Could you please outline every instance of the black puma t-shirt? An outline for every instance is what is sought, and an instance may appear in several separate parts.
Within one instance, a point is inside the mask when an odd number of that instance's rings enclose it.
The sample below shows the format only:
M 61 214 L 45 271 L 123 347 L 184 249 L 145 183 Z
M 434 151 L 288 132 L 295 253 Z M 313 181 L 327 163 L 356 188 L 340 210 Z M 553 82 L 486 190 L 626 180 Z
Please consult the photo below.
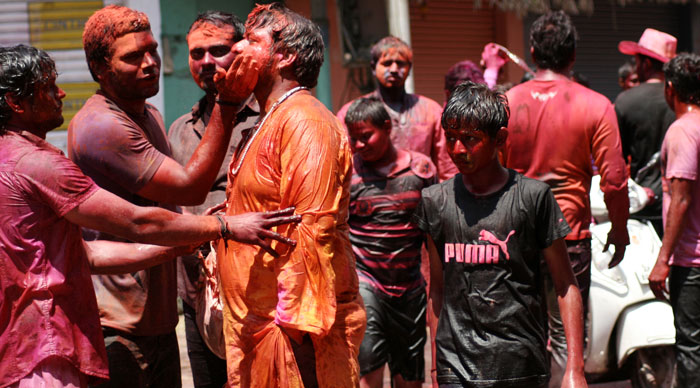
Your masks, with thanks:
M 546 354 L 545 303 L 542 297 L 542 277 L 540 269 L 541 250 L 569 233 L 570 229 L 548 186 L 544 183 L 524 177 L 510 169 L 508 183 L 498 192 L 485 197 L 476 197 L 466 190 L 460 174 L 445 182 L 424 189 L 414 219 L 422 230 L 429 234 L 435 243 L 443 264 L 444 298 L 436 335 L 438 383 L 474 387 L 520 387 L 541 386 L 549 380 L 549 365 Z

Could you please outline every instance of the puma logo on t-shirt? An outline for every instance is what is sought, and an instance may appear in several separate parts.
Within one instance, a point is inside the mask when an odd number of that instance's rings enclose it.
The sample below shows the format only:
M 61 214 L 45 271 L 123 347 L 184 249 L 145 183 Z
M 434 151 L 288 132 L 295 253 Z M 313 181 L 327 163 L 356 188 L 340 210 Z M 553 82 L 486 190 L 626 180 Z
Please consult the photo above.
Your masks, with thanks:
M 459 263 L 482 264 L 495 264 L 499 262 L 500 254 L 502 251 L 507 261 L 511 258 L 507 247 L 507 243 L 510 238 L 515 232 L 513 229 L 504 240 L 497 238 L 493 233 L 486 230 L 481 230 L 479 234 L 479 240 L 488 242 L 492 244 L 474 244 L 452 243 L 445 243 L 444 260 L 448 262 L 453 259 Z

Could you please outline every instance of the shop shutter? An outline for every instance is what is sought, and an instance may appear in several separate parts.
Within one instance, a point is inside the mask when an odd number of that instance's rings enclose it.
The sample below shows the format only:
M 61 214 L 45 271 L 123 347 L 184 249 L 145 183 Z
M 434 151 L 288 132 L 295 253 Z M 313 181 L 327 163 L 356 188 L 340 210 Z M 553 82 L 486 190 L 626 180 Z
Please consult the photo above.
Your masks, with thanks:
M 428 0 L 423 6 L 411 3 L 410 16 L 412 47 L 414 51 L 414 60 L 413 71 L 415 86 L 415 92 L 431 98 L 440 103 L 444 102 L 444 76 L 447 71 L 454 63 L 464 60 L 471 60 L 478 64 L 482 50 L 485 44 L 494 40 L 495 33 L 494 24 L 494 9 L 482 2 L 481 8 L 475 10 L 473 0 Z
M 591 88 L 605 95 L 613 101 L 621 90 L 617 83 L 617 69 L 631 57 L 619 53 L 617 47 L 619 42 L 623 40 L 638 41 L 645 28 L 654 28 L 676 36 L 679 41 L 679 51 L 689 50 L 690 11 L 688 6 L 669 4 L 645 3 L 632 3 L 622 7 L 609 1 L 595 1 L 595 8 L 593 16 L 573 16 L 572 18 L 579 35 L 574 70 L 583 74 L 589 81 Z M 529 52 L 529 27 L 537 16 L 529 16 L 524 24 L 524 37 L 527 50 Z

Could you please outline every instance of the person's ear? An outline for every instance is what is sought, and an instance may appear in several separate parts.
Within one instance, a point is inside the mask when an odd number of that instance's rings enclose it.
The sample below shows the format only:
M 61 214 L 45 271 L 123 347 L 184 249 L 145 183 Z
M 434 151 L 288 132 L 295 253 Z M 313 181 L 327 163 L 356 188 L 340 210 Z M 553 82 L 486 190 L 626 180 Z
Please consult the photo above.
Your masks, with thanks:
M 495 137 L 495 145 L 498 147 L 502 147 L 504 146 L 508 136 L 508 132 L 506 127 L 501 127 L 498 131 Z
M 388 134 L 391 134 L 392 128 L 392 124 L 391 120 L 385 120 L 385 121 L 382 128 L 387 131 Z
M 104 79 L 105 75 L 109 68 L 108 61 L 105 57 L 104 61 L 96 62 L 95 61 L 91 62 L 90 67 L 92 68 L 96 78 L 98 79 L 98 82 L 102 82 Z
M 22 103 L 21 103 L 23 99 L 17 96 L 13 93 L 12 92 L 8 92 L 5 96 L 5 100 L 7 104 L 13 112 L 20 114 L 24 113 L 25 112 L 25 108 Z
M 278 53 L 279 56 L 280 54 L 280 58 L 278 62 L 278 66 L 280 69 L 291 68 L 297 58 L 297 53 L 292 53 L 288 52 L 283 54 L 282 53 Z
M 664 92 L 664 96 L 667 103 L 669 107 L 673 110 L 675 109 L 675 101 L 676 93 L 675 88 L 670 80 L 665 82 Z

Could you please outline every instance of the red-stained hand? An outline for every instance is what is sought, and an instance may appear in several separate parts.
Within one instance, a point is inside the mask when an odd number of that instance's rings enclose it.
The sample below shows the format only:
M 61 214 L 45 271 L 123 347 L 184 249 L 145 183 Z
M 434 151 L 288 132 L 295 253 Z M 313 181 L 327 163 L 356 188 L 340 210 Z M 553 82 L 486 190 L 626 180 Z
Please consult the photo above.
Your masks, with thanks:
M 663 257 L 659 256 L 649 276 L 649 285 L 653 293 L 657 299 L 668 301 L 669 292 L 666 281 L 670 271 L 670 267 L 668 264 L 668 259 Z
M 629 243 L 629 236 L 628 232 L 626 228 L 620 231 L 616 231 L 613 227 L 608 234 L 606 243 L 603 250 L 604 252 L 607 251 L 610 245 L 615 245 L 615 251 L 611 260 L 607 268 L 612 268 L 618 265 L 623 259 L 626 251 L 626 247 Z
M 272 249 L 270 239 L 292 246 L 296 246 L 296 241 L 269 230 L 271 227 L 293 223 L 297 223 L 301 221 L 301 215 L 293 215 L 295 208 L 291 207 L 282 210 L 272 211 L 261 213 L 248 213 L 232 216 L 224 216 L 228 230 L 230 231 L 230 238 L 239 242 L 261 246 L 266 251 L 275 258 L 279 257 L 278 253 Z
M 251 54 L 241 53 L 237 55 L 227 72 L 219 68 L 214 76 L 214 80 L 218 93 L 218 98 L 222 100 L 234 103 L 243 103 L 251 94 L 257 84 L 260 68 L 259 63 L 255 60 Z
M 501 51 L 499 46 L 494 43 L 489 43 L 485 45 L 481 55 L 481 60 L 480 64 L 486 68 L 494 68 L 499 69 L 505 64 L 507 60 L 504 53 Z

